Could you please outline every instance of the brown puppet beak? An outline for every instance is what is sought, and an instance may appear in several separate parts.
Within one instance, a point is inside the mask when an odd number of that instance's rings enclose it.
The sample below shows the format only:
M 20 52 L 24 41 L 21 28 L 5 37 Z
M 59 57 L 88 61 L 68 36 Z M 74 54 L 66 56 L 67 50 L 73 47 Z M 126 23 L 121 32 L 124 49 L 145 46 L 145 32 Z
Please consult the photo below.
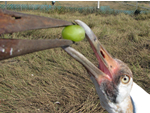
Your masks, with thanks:
M 6 10 L 0 9 L 0 35 L 2 34 L 11 33 L 29 30 L 38 29 L 54 28 L 59 27 L 64 27 L 70 25 L 72 25 L 72 23 L 67 21 L 61 20 L 45 17 L 27 14 L 20 13 Z M 61 40 L 57 39 L 50 40 L 52 39 L 42 40 L 30 40 L 12 39 L 0 39 L 0 60 L 6 59 L 9 58 L 26 54 L 42 50 L 54 48 L 63 46 L 67 46 L 72 44 L 72 41 L 68 40 L 60 39 Z

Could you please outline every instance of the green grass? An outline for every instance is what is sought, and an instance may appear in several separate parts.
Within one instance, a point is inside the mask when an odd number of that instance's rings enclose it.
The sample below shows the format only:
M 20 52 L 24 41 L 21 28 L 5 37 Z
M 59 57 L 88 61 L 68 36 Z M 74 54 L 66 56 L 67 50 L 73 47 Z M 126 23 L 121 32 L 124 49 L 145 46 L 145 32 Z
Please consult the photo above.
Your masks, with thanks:
M 0 70 L 0 112 L 6 113 L 11 112 L 25 113 L 29 112 L 33 113 L 37 112 L 52 113 L 79 113 L 80 111 L 83 113 L 90 113 L 94 112 L 107 113 L 100 105 L 98 97 L 95 91 L 94 86 L 89 78 L 87 73 L 83 66 L 76 61 L 72 58 L 60 48 L 54 48 L 56 49 L 47 50 L 30 54 L 9 59 L 0 62 L 1 67 Z M 91 27 L 93 31 L 97 36 L 101 42 L 112 56 L 122 60 L 130 67 L 133 72 L 134 76 L 134 81 L 149 93 L 150 93 L 150 36 L 149 22 L 150 16 L 149 14 L 143 14 L 135 17 L 123 14 L 113 15 L 98 15 L 94 13 L 85 15 L 76 12 L 72 14 L 71 13 L 59 14 L 55 12 L 51 14 L 38 12 L 31 12 L 23 12 L 38 15 L 70 21 L 73 21 L 77 19 L 81 20 Z M 5 38 L 22 39 L 53 39 L 61 37 L 61 32 L 63 28 L 50 28 L 52 29 L 47 29 L 27 31 L 18 33 L 8 34 L 3 35 Z M 72 47 L 84 54 L 86 57 L 96 65 L 98 65 L 96 58 L 87 40 L 85 39 L 82 41 L 72 45 Z
M 136 8 L 136 6 L 131 6 L 123 4 L 121 3 L 133 4 L 131 5 L 136 5 L 136 1 L 125 1 L 127 2 L 119 1 L 101 1 L 100 4 L 100 6 L 110 6 L 111 9 L 129 10 L 135 10 Z M 96 1 L 56 1 L 55 5 L 57 6 L 72 7 L 97 7 L 98 2 Z M 50 1 L 7 1 L 7 4 L 41 4 L 48 5 L 52 5 L 52 2 Z M 149 2 L 145 2 L 139 1 L 138 4 L 138 6 L 143 6 L 149 8 Z M 0 4 L 5 4 L 5 1 L 1 1 Z
M 79 12 L 85 14 L 85 15 L 90 13 L 97 12 L 97 11 L 96 7 L 97 9 L 98 2 L 96 1 L 57 1 L 55 4 L 55 6 L 61 6 L 61 8 L 60 9 L 55 7 L 54 10 L 50 10 L 52 9 L 48 10 L 50 11 L 44 10 L 39 9 L 39 11 L 47 12 L 52 13 L 57 11 L 59 13 L 65 13 L 69 11 L 72 13 L 74 13 L 79 10 Z M 126 10 L 135 11 L 136 9 L 136 1 L 130 1 L 126 2 L 122 1 L 101 1 L 100 3 L 100 7 L 103 6 L 108 6 L 112 9 L 117 10 Z M 52 1 L 7 1 L 8 7 L 7 5 L 7 9 L 9 10 L 13 9 L 9 7 L 10 4 L 23 4 L 30 5 L 34 4 L 45 5 L 52 5 Z M 149 2 L 138 2 L 139 9 L 143 11 L 148 11 L 147 9 L 141 8 L 140 6 L 144 7 L 149 8 Z M 29 9 L 23 8 L 19 8 L 18 6 L 18 9 L 14 9 L 19 11 L 26 10 L 34 10 L 30 8 Z M 117 14 L 117 12 L 113 11 L 109 12 L 111 11 L 106 11 L 105 13 Z M 81 7 L 79 8 L 83 7 L 82 8 L 86 7 L 89 9 L 83 10 L 77 8 Z M 5 4 L 5 1 L 1 1 L 0 4 Z M 104 12 L 99 11 L 98 10 L 98 14 Z M 91 9 L 91 7 L 94 7 L 94 9 Z M 130 6 L 132 5 L 130 4 L 134 5 L 135 6 Z M 129 3 L 130 5 L 128 5 Z M 69 9 L 70 8 L 72 9 Z

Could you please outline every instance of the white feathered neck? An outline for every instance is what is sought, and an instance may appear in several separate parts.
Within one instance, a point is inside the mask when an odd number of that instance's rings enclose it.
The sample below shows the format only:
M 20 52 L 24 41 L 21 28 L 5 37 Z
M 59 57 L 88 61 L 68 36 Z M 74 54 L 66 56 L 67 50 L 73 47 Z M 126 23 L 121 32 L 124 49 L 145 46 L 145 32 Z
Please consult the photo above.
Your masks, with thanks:
M 117 113 L 116 109 L 122 109 L 122 112 L 125 113 L 150 113 L 150 94 L 149 94 L 145 91 L 139 86 L 135 83 L 133 81 L 133 85 L 130 93 L 130 96 L 125 99 L 124 102 L 120 103 L 119 106 L 112 103 L 108 103 L 106 99 L 105 99 L 103 94 L 101 90 L 99 90 L 99 86 L 96 81 L 94 77 L 92 76 L 91 75 L 91 80 L 92 80 L 96 88 L 96 90 L 100 99 L 100 102 L 103 108 L 104 108 L 110 113 Z M 132 109 L 133 107 L 133 112 L 129 109 Z M 117 112 L 119 113 L 119 111 Z

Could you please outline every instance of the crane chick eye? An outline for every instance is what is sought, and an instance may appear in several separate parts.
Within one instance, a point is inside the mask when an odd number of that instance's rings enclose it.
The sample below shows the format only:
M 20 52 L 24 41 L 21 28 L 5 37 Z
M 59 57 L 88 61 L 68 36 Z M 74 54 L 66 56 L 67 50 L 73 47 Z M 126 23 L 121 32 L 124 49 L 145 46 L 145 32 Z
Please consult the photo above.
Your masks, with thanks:
M 121 81 L 123 84 L 127 84 L 130 80 L 130 77 L 128 75 L 124 75 L 121 79 Z

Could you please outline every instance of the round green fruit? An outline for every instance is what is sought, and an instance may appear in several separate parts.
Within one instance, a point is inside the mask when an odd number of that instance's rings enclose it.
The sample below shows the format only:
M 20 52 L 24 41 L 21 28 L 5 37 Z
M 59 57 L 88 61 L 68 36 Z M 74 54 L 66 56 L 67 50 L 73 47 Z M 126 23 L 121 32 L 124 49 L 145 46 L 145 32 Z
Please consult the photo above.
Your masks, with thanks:
M 85 37 L 85 31 L 81 26 L 77 25 L 71 25 L 66 27 L 65 27 L 62 32 L 62 37 L 65 39 L 71 40 L 75 42 L 77 42 L 83 40 Z

